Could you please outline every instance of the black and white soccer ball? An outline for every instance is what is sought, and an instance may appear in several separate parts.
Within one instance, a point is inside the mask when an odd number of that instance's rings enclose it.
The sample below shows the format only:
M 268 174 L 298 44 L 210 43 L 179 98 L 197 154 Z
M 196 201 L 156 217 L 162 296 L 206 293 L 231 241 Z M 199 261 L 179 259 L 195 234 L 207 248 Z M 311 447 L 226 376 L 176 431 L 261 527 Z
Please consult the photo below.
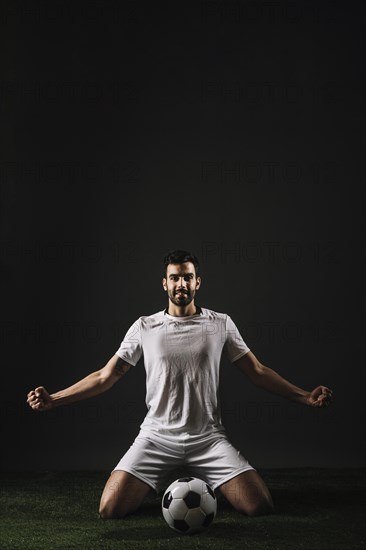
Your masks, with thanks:
M 200 532 L 206 529 L 213 521 L 215 517 L 217 509 L 217 500 L 214 492 L 208 484 L 200 479 L 192 477 L 184 477 L 176 480 L 167 488 L 163 496 L 162 503 L 162 513 L 169 527 L 182 534 L 192 534 Z

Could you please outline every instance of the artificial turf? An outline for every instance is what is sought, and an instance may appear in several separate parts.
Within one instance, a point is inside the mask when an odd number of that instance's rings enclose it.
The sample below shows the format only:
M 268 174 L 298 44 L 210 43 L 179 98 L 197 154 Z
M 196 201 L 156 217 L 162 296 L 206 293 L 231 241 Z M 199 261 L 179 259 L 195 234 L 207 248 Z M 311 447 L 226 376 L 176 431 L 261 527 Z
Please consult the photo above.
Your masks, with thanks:
M 147 498 L 137 513 L 120 520 L 102 520 L 98 514 L 99 498 L 109 474 L 102 472 L 1 473 L 2 490 L 1 495 L 0 549 L 28 550 L 82 548 L 86 550 L 129 549 L 208 549 L 292 550 L 299 548 L 317 550 L 344 549 L 349 550 L 366 548 L 365 518 L 365 493 L 366 469 L 282 469 L 260 471 L 272 494 L 276 509 L 273 515 L 254 518 L 245 517 L 234 511 L 224 499 L 218 501 L 218 511 L 214 523 L 203 533 L 191 536 L 179 535 L 169 528 L 161 515 L 161 497 Z

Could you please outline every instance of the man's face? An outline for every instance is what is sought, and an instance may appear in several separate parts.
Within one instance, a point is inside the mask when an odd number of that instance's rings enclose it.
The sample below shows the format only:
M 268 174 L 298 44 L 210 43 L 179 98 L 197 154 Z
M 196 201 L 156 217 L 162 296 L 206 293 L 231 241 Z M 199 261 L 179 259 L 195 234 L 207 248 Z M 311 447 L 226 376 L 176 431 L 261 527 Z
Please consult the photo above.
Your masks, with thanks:
M 167 267 L 167 276 L 163 280 L 163 288 L 167 291 L 169 298 L 175 305 L 182 306 L 188 305 L 194 298 L 196 291 L 199 288 L 201 281 L 200 277 L 196 277 L 195 268 L 192 262 L 185 262 L 181 264 L 169 264 Z

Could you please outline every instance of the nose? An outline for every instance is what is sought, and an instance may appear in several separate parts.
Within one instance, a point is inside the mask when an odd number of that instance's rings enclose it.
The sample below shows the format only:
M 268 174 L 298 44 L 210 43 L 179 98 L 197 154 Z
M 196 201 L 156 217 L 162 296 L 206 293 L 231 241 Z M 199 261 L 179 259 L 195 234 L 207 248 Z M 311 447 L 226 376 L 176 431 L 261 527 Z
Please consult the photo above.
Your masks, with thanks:
M 184 277 L 180 277 L 178 281 L 178 288 L 186 288 L 187 286 L 187 282 Z

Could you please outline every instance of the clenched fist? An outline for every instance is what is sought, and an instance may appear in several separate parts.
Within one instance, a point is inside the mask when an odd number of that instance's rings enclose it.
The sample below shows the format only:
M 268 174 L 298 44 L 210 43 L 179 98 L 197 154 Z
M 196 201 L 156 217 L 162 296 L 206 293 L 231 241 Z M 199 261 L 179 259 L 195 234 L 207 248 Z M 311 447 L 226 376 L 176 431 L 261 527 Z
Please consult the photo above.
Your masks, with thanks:
M 307 399 L 307 404 L 314 407 L 325 407 L 329 405 L 332 400 L 333 394 L 332 390 L 324 386 L 319 386 L 313 390 L 309 395 Z
M 33 390 L 28 393 L 27 398 L 27 402 L 33 410 L 43 411 L 51 409 L 53 407 L 53 403 L 52 399 L 46 389 L 42 385 Z

